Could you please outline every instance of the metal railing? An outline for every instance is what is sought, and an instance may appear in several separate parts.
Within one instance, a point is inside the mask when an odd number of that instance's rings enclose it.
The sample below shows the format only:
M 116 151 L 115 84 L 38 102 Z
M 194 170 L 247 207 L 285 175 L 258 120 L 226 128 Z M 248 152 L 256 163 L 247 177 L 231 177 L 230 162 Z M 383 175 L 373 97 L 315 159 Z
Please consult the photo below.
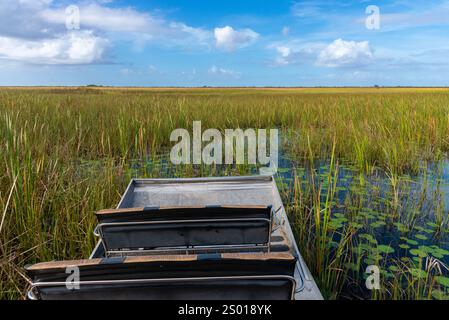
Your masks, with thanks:
M 270 219 L 262 218 L 231 218 L 209 219 L 172 220 L 154 221 L 137 221 L 133 222 L 129 221 L 119 222 L 108 222 L 98 224 L 94 230 L 94 235 L 100 238 L 103 244 L 105 251 L 105 256 L 107 257 L 111 255 L 128 255 L 145 253 L 152 254 L 157 253 L 161 254 L 165 253 L 169 254 L 175 252 L 196 253 L 199 251 L 204 251 L 225 252 L 230 249 L 233 250 L 237 249 L 248 250 L 252 249 L 256 251 L 265 250 L 270 253 L 271 238 L 273 227 L 273 209 L 270 212 Z M 121 248 L 118 250 L 109 248 L 107 239 L 104 235 L 104 229 L 108 227 L 119 226 L 133 226 L 152 225 L 175 224 L 209 223 L 219 223 L 222 222 L 264 222 L 268 224 L 268 229 L 266 237 L 267 241 L 263 243 L 245 244 L 219 245 L 196 245 L 186 246 L 164 247 L 159 246 L 154 248 Z
M 290 299 L 293 301 L 296 290 L 296 281 L 294 277 L 283 275 L 263 275 L 261 276 L 229 276 L 207 277 L 197 277 L 175 278 L 144 279 L 131 279 L 109 280 L 98 280 L 82 281 L 68 282 L 72 286 L 79 286 L 79 289 L 71 289 L 67 288 L 68 291 L 74 291 L 81 290 L 81 287 L 100 285 L 110 286 L 117 285 L 160 284 L 167 284 L 187 282 L 192 282 L 196 283 L 212 281 L 253 280 L 289 280 L 292 286 L 290 293 Z M 39 288 L 52 287 L 58 287 L 67 286 L 67 282 L 56 281 L 58 282 L 40 282 L 32 283 L 31 287 L 27 293 L 27 298 L 30 300 L 40 300 L 41 298 L 39 294 Z

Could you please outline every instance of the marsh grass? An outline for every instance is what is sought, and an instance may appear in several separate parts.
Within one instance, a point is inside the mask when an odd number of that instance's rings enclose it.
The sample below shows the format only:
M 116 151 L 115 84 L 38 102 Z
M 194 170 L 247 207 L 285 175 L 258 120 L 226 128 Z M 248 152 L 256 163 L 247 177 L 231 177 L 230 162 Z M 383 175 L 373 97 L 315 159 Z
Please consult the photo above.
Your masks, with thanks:
M 172 145 L 169 140 L 171 131 L 176 128 L 191 129 L 194 120 L 202 120 L 202 128 L 280 128 L 284 149 L 291 159 L 300 164 L 293 167 L 293 175 L 281 182 L 285 204 L 293 220 L 299 246 L 320 287 L 327 298 L 343 298 L 348 286 L 358 288 L 366 261 L 378 263 L 388 269 L 393 264 L 399 269 L 386 272 L 382 290 L 373 294 L 372 298 L 442 298 L 446 296 L 444 276 L 425 271 L 425 262 L 413 258 L 432 255 L 445 256 L 442 252 L 430 247 L 418 249 L 422 244 L 412 245 L 394 259 L 388 258 L 400 252 L 390 253 L 389 243 L 379 243 L 382 238 L 376 235 L 377 230 L 394 227 L 393 233 L 400 229 L 404 244 L 418 240 L 411 230 L 424 233 L 415 229 L 429 212 L 435 213 L 429 221 L 436 225 L 431 236 L 444 235 L 447 231 L 447 213 L 444 201 L 444 180 L 434 185 L 420 180 L 421 189 L 416 202 L 403 194 L 409 184 L 404 176 L 423 173 L 423 163 L 439 163 L 446 158 L 449 147 L 449 90 L 439 89 L 150 89 L 35 88 L 31 89 L 10 88 L 0 90 L 0 213 L 4 213 L 0 233 L 0 298 L 22 298 L 27 284 L 21 271 L 24 264 L 47 260 L 80 258 L 88 256 L 96 242 L 92 234 L 95 223 L 93 213 L 97 209 L 115 207 L 131 177 L 239 175 L 258 172 L 249 166 L 208 167 L 204 166 L 172 166 L 166 158 L 160 157 Z M 388 188 L 377 188 L 370 182 L 380 170 L 389 179 Z M 349 183 L 341 175 L 343 162 L 351 164 L 357 178 Z M 321 158 L 329 163 L 323 168 L 315 164 Z M 306 167 L 311 174 L 305 176 L 299 171 Z M 411 250 L 421 250 L 406 261 Z M 351 190 L 343 199 L 338 195 L 346 190 Z M 374 214 L 371 203 L 379 202 Z
M 397 205 L 390 200 L 396 196 L 388 192 L 382 194 L 382 189 L 388 187 L 388 177 L 378 181 L 385 184 L 380 187 L 374 182 L 360 184 L 356 170 L 353 175 L 350 187 L 342 187 L 338 171 L 348 169 L 333 162 L 332 157 L 330 162 L 320 170 L 314 169 L 315 163 L 307 169 L 307 174 L 295 172 L 291 178 L 280 177 L 278 182 L 293 225 L 300 250 L 313 274 L 320 275 L 315 279 L 326 298 L 415 299 L 449 299 L 448 282 L 448 220 L 447 213 L 442 224 L 439 223 L 439 218 L 429 206 L 435 205 L 438 211 L 441 193 L 431 192 L 425 202 L 426 210 L 410 217 L 416 210 L 414 205 L 420 201 L 422 196 L 418 187 L 409 184 L 416 182 L 400 176 L 399 204 Z M 379 266 L 381 273 L 380 290 L 369 291 L 365 289 L 366 267 L 372 265 Z M 339 191 L 344 191 L 346 195 L 340 196 Z

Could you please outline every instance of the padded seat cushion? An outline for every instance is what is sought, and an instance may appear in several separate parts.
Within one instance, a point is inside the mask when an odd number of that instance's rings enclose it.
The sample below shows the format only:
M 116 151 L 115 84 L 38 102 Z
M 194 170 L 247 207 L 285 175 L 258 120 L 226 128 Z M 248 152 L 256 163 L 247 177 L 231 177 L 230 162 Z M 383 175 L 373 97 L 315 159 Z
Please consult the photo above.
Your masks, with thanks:
M 255 218 L 270 219 L 271 215 L 271 206 L 185 206 L 183 207 L 156 207 L 136 208 L 110 209 L 100 210 L 95 213 L 99 223 L 149 221 L 174 220 L 211 219 L 216 219 L 249 218 L 247 219 Z
M 281 278 L 273 279 L 253 279 L 249 280 L 241 279 L 215 280 L 165 283 L 165 284 L 150 283 L 135 285 L 126 284 L 122 285 L 117 284 L 113 285 L 96 285 L 82 286 L 80 290 L 68 290 L 64 287 L 58 286 L 39 288 L 39 298 L 43 300 L 193 300 L 197 301 L 208 300 L 287 300 L 291 299 L 293 288 L 293 284 L 290 280 Z
M 112 210 L 103 210 L 96 213 L 100 226 L 102 239 L 108 251 L 114 251 L 122 249 L 138 249 L 143 248 L 147 249 L 196 246 L 220 246 L 268 244 L 271 219 L 271 207 L 261 206 L 220 206 L 218 207 L 193 207 L 171 208 L 135 208 Z
M 226 254 L 182 255 L 159 255 L 118 258 L 111 258 L 67 261 L 40 263 L 25 267 L 26 271 L 33 282 L 65 281 L 70 274 L 66 273 L 68 267 L 79 267 L 81 281 L 96 280 L 136 279 L 184 277 L 201 277 L 228 276 L 237 275 L 241 276 L 248 275 L 286 275 L 293 276 L 296 260 L 290 253 L 228 253 Z

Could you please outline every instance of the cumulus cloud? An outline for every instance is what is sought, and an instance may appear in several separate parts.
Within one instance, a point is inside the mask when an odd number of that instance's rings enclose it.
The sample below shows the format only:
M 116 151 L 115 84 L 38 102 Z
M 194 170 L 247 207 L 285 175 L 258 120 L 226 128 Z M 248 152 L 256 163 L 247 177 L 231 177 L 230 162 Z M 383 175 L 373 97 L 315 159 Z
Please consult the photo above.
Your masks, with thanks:
M 211 32 L 200 28 L 196 28 L 189 26 L 184 23 L 175 21 L 169 21 L 148 12 L 139 12 L 132 8 L 111 8 L 94 3 L 79 6 L 81 27 L 95 30 L 113 33 L 131 33 L 135 35 L 141 35 L 145 40 L 163 39 L 168 42 L 183 39 L 187 42 L 194 40 L 201 42 L 211 37 Z M 60 25 L 65 23 L 65 9 L 58 9 L 48 8 L 39 14 L 47 22 Z
M 73 32 L 56 38 L 40 40 L 27 40 L 5 37 L 0 37 L 0 58 L 16 61 L 38 64 L 87 64 L 99 61 L 103 56 L 104 51 L 108 44 L 107 40 L 97 37 L 88 31 L 82 31 L 78 32 Z
M 341 39 L 337 39 L 322 50 L 319 54 L 317 58 L 316 64 L 320 66 L 332 67 L 355 66 L 365 64 L 371 61 L 373 57 L 373 54 L 369 45 L 368 41 L 357 42 L 353 41 L 345 41 Z
M 231 26 L 226 26 L 222 28 L 215 28 L 214 33 L 215 38 L 216 42 L 216 47 L 222 49 L 226 51 L 231 51 L 248 46 L 255 42 L 259 38 L 259 34 L 250 29 L 234 30 Z
M 379 62 L 379 56 L 374 57 L 373 52 L 370 47 L 368 41 L 363 41 L 359 42 L 353 41 L 346 41 L 339 38 L 331 43 L 313 42 L 304 42 L 298 39 L 293 39 L 292 41 L 273 43 L 267 47 L 276 51 L 276 57 L 274 61 L 274 66 L 285 66 L 295 64 L 312 64 L 323 67 L 359 67 L 374 61 Z
M 27 39 L 32 39 L 48 37 L 48 35 L 64 31 L 64 24 L 58 26 L 47 23 L 39 16 L 41 12 L 50 6 L 51 1 L 39 0 L 34 1 L 30 0 L 13 1 L 9 0 L 0 0 L 0 35 L 3 36 Z
M 67 14 L 65 6 L 57 5 L 51 0 L 0 0 L 0 59 L 37 64 L 85 64 L 107 62 L 106 58 L 108 51 L 117 42 L 131 42 L 131 48 L 142 50 L 148 42 L 166 47 L 199 48 L 203 50 L 212 47 L 215 41 L 216 47 L 227 51 L 231 51 L 248 46 L 258 39 L 259 35 L 250 29 L 236 30 L 229 26 L 212 30 L 194 27 L 179 21 L 171 21 L 153 12 L 145 11 L 139 11 L 131 7 L 110 6 L 109 1 L 87 0 L 76 3 L 79 10 L 80 30 L 67 30 L 66 26 Z
M 148 42 L 152 41 L 167 46 L 201 46 L 208 45 L 213 39 L 212 31 L 192 27 L 182 22 L 166 20 L 151 13 L 138 11 L 132 8 L 108 7 L 108 1 L 85 1 L 78 4 L 80 16 L 80 30 L 66 30 L 66 8 L 54 5 L 51 0 L 0 0 L 0 59 L 39 64 L 86 64 L 106 61 L 106 50 L 116 41 L 131 41 L 135 47 L 142 47 Z
M 80 21 L 83 27 L 88 28 L 92 28 L 110 31 L 121 31 L 125 32 L 134 31 L 142 31 L 152 27 L 153 25 L 157 25 L 159 23 L 148 14 L 138 12 L 131 8 L 110 8 L 93 3 L 91 4 L 83 5 L 79 7 L 80 11 Z M 60 8 L 56 9 L 52 8 L 47 8 L 40 12 L 40 17 L 49 23 L 60 24 L 64 24 L 66 19 L 65 8 Z
M 268 47 L 275 50 L 277 54 L 274 63 L 275 66 L 285 66 L 293 64 L 301 64 L 312 63 L 315 61 L 318 54 L 324 47 L 322 44 L 312 43 L 299 43 L 296 41 L 289 41 L 291 42 L 277 43 L 272 44 Z

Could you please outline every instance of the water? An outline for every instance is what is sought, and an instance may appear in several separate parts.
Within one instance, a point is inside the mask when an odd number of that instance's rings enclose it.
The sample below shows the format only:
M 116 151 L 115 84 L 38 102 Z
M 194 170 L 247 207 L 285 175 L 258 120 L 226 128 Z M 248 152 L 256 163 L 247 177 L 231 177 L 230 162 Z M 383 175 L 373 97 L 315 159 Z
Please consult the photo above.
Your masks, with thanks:
M 378 169 L 368 176 L 360 174 L 356 168 L 348 164 L 339 165 L 336 186 L 335 198 L 331 205 L 330 234 L 329 245 L 337 247 L 343 234 L 348 234 L 348 229 L 353 230 L 349 247 L 353 246 L 353 260 L 344 266 L 349 270 L 340 298 L 371 298 L 372 291 L 366 290 L 365 281 L 367 276 L 365 272 L 367 266 L 374 265 L 379 267 L 384 281 L 397 282 L 396 286 L 408 287 L 415 278 L 438 276 L 444 285 L 437 284 L 438 288 L 444 288 L 439 298 L 447 298 L 447 283 L 449 275 L 449 232 L 448 225 L 449 203 L 449 161 L 442 161 L 441 163 L 428 165 L 422 169 L 420 174 L 398 176 L 394 183 L 386 173 Z M 293 165 L 280 172 L 282 188 L 291 188 L 292 170 L 296 175 L 296 179 L 301 179 L 303 191 L 310 187 L 312 175 L 321 189 L 321 202 L 324 203 L 329 185 L 328 181 L 330 166 L 329 161 L 317 161 L 313 166 L 313 173 L 309 166 Z M 435 263 L 433 269 L 428 266 L 432 261 Z M 285 202 L 293 201 L 292 197 Z M 396 188 L 392 187 L 396 182 Z

